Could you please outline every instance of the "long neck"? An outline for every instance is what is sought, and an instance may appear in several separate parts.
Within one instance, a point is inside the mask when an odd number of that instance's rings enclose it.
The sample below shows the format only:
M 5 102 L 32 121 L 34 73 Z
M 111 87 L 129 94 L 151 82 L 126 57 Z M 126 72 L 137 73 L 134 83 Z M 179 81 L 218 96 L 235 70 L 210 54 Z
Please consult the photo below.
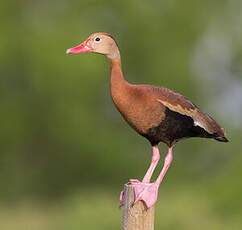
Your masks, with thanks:
M 120 59 L 116 60 L 110 60 L 111 64 L 111 87 L 116 87 L 121 86 L 126 83 L 127 83 L 123 76 L 122 70 L 121 61 Z
M 120 57 L 118 59 L 110 60 L 111 64 L 111 74 L 110 85 L 111 95 L 114 102 L 117 107 L 119 107 L 119 106 L 123 101 L 128 92 L 130 84 L 124 79 L 122 72 L 121 62 Z

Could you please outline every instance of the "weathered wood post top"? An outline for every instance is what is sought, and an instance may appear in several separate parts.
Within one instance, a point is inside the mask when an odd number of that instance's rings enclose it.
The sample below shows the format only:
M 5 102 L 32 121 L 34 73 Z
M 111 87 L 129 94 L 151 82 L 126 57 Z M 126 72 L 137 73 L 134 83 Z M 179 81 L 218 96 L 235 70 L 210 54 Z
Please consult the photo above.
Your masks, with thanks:
M 134 206 L 134 190 L 131 184 L 130 185 L 129 183 L 124 185 L 124 202 L 123 209 L 122 226 L 122 230 L 154 230 L 154 207 L 147 209 L 146 205 L 142 201 L 138 201 Z

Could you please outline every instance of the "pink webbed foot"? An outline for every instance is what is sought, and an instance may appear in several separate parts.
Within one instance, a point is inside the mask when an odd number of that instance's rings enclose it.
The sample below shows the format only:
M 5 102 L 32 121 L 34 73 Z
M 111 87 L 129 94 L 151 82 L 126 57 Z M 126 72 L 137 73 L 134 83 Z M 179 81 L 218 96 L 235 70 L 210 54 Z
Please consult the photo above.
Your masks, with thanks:
M 149 183 L 135 182 L 131 182 L 132 186 L 133 186 L 135 195 L 135 199 L 134 204 L 138 202 L 138 201 L 142 201 L 146 204 L 147 208 L 148 208 L 152 207 L 155 203 L 157 199 L 158 194 L 158 190 L 159 186 L 155 183 Z
M 124 204 L 124 191 L 121 191 L 120 196 L 120 206 L 121 208 Z M 135 179 L 130 179 L 129 181 L 132 183 L 141 183 L 139 180 Z

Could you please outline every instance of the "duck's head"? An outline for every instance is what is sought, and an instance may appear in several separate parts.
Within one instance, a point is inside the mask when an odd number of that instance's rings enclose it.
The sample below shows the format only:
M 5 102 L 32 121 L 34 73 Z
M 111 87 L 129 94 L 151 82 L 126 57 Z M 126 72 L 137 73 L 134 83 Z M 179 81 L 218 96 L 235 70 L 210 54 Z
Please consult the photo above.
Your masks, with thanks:
M 102 54 L 106 55 L 108 58 L 112 60 L 119 59 L 120 57 L 119 51 L 115 41 L 114 40 L 109 34 L 105 33 L 95 33 L 87 37 L 89 38 L 80 44 L 80 45 L 73 48 L 71 48 L 66 51 L 66 53 L 79 53 L 90 52 Z

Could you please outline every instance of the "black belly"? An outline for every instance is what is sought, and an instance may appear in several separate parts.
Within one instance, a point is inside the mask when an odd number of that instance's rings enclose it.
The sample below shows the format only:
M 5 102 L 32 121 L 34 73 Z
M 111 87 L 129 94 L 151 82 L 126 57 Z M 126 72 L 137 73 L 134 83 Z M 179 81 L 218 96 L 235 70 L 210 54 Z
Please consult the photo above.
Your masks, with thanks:
M 183 115 L 177 112 L 175 112 L 166 107 L 165 114 L 165 119 L 156 127 L 152 127 L 144 134 L 140 134 L 142 135 L 148 139 L 152 145 L 152 146 L 156 145 L 160 142 L 164 142 L 165 143 L 170 147 L 175 144 L 175 143 L 181 139 L 191 137 L 200 137 L 211 138 L 215 136 L 206 132 L 202 127 L 198 126 L 194 126 L 194 120 L 189 116 Z

